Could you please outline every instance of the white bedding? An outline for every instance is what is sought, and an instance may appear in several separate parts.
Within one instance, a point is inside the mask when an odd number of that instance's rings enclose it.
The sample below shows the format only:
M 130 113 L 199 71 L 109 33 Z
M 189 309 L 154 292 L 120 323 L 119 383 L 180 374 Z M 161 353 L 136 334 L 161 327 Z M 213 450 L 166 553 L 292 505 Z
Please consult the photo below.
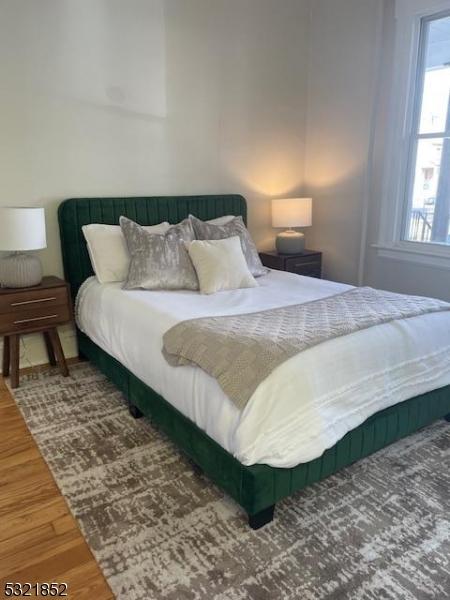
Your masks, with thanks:
M 239 314 L 299 303 L 335 294 L 350 288 L 346 285 L 272 270 L 268 275 L 258 278 L 259 287 L 222 292 L 208 296 L 188 291 L 123 291 L 120 283 L 101 284 L 93 277 L 85 282 L 79 292 L 77 306 L 77 324 L 95 343 L 117 359 L 140 379 L 150 386 L 244 464 L 264 463 L 276 467 L 290 467 L 314 459 L 374 413 L 396 403 L 450 383 L 450 312 L 435 313 L 380 325 L 328 341 L 298 354 L 277 368 L 258 388 L 242 413 L 228 399 L 215 380 L 195 366 L 170 367 L 161 354 L 163 333 L 181 320 L 205 316 Z

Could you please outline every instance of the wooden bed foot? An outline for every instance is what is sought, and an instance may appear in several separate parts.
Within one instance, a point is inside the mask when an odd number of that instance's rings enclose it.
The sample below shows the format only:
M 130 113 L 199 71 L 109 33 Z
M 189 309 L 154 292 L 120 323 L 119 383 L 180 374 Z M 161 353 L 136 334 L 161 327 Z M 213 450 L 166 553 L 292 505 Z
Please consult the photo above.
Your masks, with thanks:
M 269 523 L 273 520 L 274 514 L 275 504 L 253 515 L 248 515 L 248 522 L 250 527 L 254 530 L 256 530 L 264 526 Z
M 193 473 L 194 471 L 195 476 L 199 477 L 203 475 L 204 472 L 202 468 L 195 463 L 192 463 Z
M 443 418 L 448 422 L 450 422 L 450 413 Z
M 140 418 L 144 416 L 141 410 L 136 406 L 130 403 L 129 406 L 129 411 L 132 417 L 136 419 Z

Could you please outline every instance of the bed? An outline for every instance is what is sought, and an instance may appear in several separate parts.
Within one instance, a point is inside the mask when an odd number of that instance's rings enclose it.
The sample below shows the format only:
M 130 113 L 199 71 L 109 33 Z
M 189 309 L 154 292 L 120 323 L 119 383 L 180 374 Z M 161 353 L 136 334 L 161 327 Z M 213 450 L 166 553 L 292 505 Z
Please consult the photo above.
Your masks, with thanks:
M 145 415 L 153 420 L 203 472 L 239 503 L 248 514 L 250 527 L 257 528 L 272 520 L 277 501 L 353 462 L 450 413 L 450 370 L 439 371 L 426 364 L 418 380 L 396 392 L 397 398 L 376 396 L 380 410 L 368 409 L 375 389 L 383 390 L 383 381 L 371 382 L 370 361 L 380 361 L 378 372 L 382 373 L 389 351 L 399 354 L 394 345 L 400 334 L 396 325 L 372 331 L 350 348 L 343 337 L 324 352 L 320 348 L 306 351 L 302 361 L 285 366 L 280 378 L 288 380 L 290 375 L 309 383 L 301 391 L 303 402 L 307 401 L 308 388 L 315 385 L 324 397 L 333 395 L 333 385 L 341 390 L 343 381 L 350 378 L 352 364 L 358 364 L 361 371 L 358 383 L 341 397 L 342 406 L 352 401 L 358 408 L 355 420 L 346 422 L 347 432 L 327 430 L 306 442 L 307 431 L 303 431 L 303 443 L 297 443 L 293 429 L 281 426 L 295 405 L 295 394 L 287 388 L 280 398 L 281 414 L 275 417 L 271 406 L 263 410 L 264 418 L 255 426 L 264 398 L 253 398 L 241 417 L 214 381 L 195 367 L 174 368 L 165 364 L 160 351 L 160 339 L 164 330 L 178 321 L 208 314 L 224 314 L 292 303 L 297 298 L 312 299 L 344 291 L 348 286 L 274 271 L 261 278 L 259 289 L 216 294 L 216 299 L 204 299 L 194 292 L 124 292 L 119 284 L 100 285 L 94 278 L 81 227 L 90 223 L 116 224 L 122 214 L 146 226 L 166 220 L 174 224 L 192 213 L 204 220 L 230 214 L 246 216 L 246 202 L 240 195 L 216 196 L 70 199 L 60 204 L 59 219 L 65 273 L 78 307 L 77 335 L 80 353 L 100 368 L 124 392 L 134 416 Z M 431 356 L 427 349 L 441 334 L 440 347 L 445 348 L 446 327 L 439 326 L 440 314 L 422 316 L 403 351 L 401 364 L 420 363 L 421 352 Z M 133 342 L 146 313 L 152 315 L 141 338 L 146 346 Z M 300 419 L 296 431 L 302 431 Z

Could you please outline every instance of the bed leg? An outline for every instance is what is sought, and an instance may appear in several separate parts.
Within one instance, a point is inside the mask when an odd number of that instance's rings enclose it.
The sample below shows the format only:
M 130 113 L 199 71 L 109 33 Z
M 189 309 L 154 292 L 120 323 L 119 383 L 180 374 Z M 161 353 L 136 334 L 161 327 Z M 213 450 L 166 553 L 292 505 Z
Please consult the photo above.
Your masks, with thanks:
M 273 520 L 274 515 L 275 503 L 265 509 L 253 515 L 248 515 L 248 522 L 250 527 L 254 530 L 256 530 L 264 526 L 269 523 Z
M 128 407 L 130 413 L 133 418 L 138 419 L 144 416 L 141 410 L 136 406 L 130 403 L 129 403 Z
M 196 463 L 192 463 L 192 467 L 194 474 L 196 477 L 200 477 L 202 476 L 204 472 L 202 468 L 198 465 Z
M 450 422 L 450 413 L 448 414 L 443 418 L 448 422 Z

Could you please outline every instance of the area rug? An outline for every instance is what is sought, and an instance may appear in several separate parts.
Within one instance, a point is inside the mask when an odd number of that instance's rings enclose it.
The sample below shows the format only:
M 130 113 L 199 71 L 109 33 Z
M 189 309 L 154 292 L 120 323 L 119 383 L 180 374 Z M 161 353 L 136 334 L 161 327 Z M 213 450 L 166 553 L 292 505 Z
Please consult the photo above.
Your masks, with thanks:
M 34 436 L 116 597 L 125 600 L 383 600 L 449 599 L 450 581 L 450 427 L 443 420 L 312 486 L 278 504 L 274 522 L 258 531 L 249 530 L 243 511 L 206 478 L 195 474 L 191 463 L 146 419 L 135 420 L 129 416 L 122 394 L 87 362 L 71 368 L 71 376 L 63 379 L 54 369 L 22 376 L 21 385 L 13 394 Z

